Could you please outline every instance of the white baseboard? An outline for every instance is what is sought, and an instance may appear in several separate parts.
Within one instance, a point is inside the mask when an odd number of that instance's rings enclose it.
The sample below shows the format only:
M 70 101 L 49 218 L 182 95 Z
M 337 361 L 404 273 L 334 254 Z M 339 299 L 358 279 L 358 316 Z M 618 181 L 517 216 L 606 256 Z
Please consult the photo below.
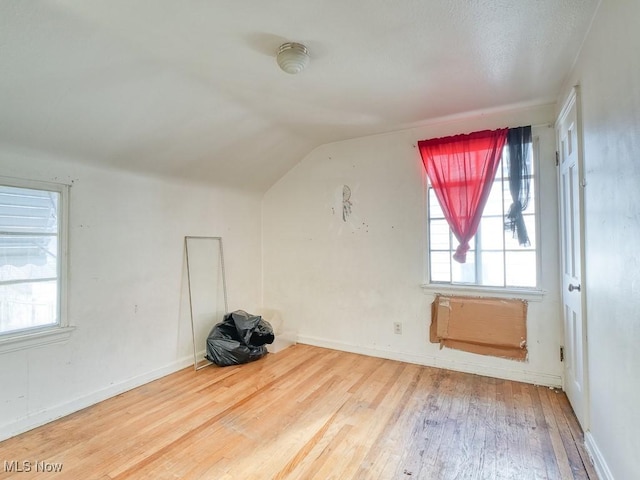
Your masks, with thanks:
M 193 356 L 191 355 L 173 362 L 166 366 L 132 378 L 73 400 L 33 414 L 11 423 L 0 426 L 0 441 L 7 439 L 65 416 L 127 391 L 140 386 L 194 364 Z
M 291 331 L 285 331 L 287 332 L 276 333 L 274 341 L 272 344 L 267 344 L 266 347 L 269 353 L 277 353 L 296 343 L 297 336 L 295 332 Z
M 596 443 L 594 438 L 590 432 L 586 432 L 584 436 L 585 438 L 585 446 L 589 455 L 592 459 L 595 470 L 600 480 L 615 480 L 602 454 Z
M 315 337 L 303 335 L 298 335 L 298 342 L 311 345 L 377 357 L 401 361 L 421 365 L 440 368 L 515 381 L 557 388 L 562 386 L 562 376 L 544 373 L 515 370 L 491 366 L 462 362 L 458 360 L 446 359 L 428 355 L 417 355 L 401 352 L 361 346 Z

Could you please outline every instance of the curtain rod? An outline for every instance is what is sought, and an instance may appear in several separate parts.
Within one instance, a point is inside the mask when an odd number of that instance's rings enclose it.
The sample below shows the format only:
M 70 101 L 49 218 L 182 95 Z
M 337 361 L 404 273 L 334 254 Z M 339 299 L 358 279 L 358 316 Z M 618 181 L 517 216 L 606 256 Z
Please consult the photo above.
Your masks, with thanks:
M 550 128 L 554 128 L 554 123 L 552 122 L 545 122 L 547 123 L 542 123 L 529 125 L 532 128 L 540 128 L 545 127 Z M 516 127 L 501 127 L 504 128 L 518 128 Z M 417 144 L 414 144 L 413 147 L 417 149 Z M 526 125 L 519 125 L 523 127 L 528 125 Z

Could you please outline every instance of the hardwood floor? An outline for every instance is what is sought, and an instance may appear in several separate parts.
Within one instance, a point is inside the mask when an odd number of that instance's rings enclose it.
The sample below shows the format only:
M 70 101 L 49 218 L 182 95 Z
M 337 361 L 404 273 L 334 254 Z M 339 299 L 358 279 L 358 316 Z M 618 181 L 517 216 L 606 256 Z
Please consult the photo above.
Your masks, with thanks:
M 53 478 L 118 480 L 125 479 L 395 479 L 425 479 L 442 480 L 465 479 L 597 479 L 584 451 L 582 434 L 564 393 L 552 389 L 296 344 L 251 364 L 234 367 L 209 367 L 196 372 L 186 369 L 1 443 L 0 451 L 0 479 Z M 54 467 L 62 463 L 61 473 L 35 471 Z M 16 471 L 30 466 L 31 472 Z

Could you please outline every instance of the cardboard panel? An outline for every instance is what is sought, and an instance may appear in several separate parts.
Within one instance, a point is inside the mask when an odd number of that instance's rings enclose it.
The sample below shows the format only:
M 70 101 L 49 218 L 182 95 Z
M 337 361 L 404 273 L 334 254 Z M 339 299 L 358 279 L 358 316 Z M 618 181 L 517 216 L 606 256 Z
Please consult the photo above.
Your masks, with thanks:
M 497 347 L 489 345 L 483 345 L 453 340 L 442 340 L 440 343 L 442 347 L 450 348 L 477 354 L 522 361 L 526 360 L 528 352 L 526 348 L 513 348 Z
M 527 301 L 515 299 L 488 298 L 465 296 L 444 296 L 438 295 L 432 305 L 432 322 L 430 328 L 430 342 L 440 343 L 441 347 L 453 348 L 475 353 L 522 360 L 526 359 L 526 329 Z

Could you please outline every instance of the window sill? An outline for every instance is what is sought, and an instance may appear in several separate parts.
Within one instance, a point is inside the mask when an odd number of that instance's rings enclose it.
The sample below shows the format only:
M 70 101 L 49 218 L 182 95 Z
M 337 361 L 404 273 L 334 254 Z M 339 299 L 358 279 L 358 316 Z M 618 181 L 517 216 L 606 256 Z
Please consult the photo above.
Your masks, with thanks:
M 474 286 L 438 284 L 422 284 L 421 287 L 425 293 L 432 294 L 441 293 L 439 294 L 458 295 L 489 296 L 501 298 L 515 298 L 537 302 L 541 302 L 546 292 L 545 290 L 525 288 L 521 289 L 517 288 L 486 287 Z
M 76 327 L 62 327 L 50 328 L 42 330 L 18 333 L 0 337 L 0 354 L 7 353 L 19 350 L 63 342 L 69 339 Z

